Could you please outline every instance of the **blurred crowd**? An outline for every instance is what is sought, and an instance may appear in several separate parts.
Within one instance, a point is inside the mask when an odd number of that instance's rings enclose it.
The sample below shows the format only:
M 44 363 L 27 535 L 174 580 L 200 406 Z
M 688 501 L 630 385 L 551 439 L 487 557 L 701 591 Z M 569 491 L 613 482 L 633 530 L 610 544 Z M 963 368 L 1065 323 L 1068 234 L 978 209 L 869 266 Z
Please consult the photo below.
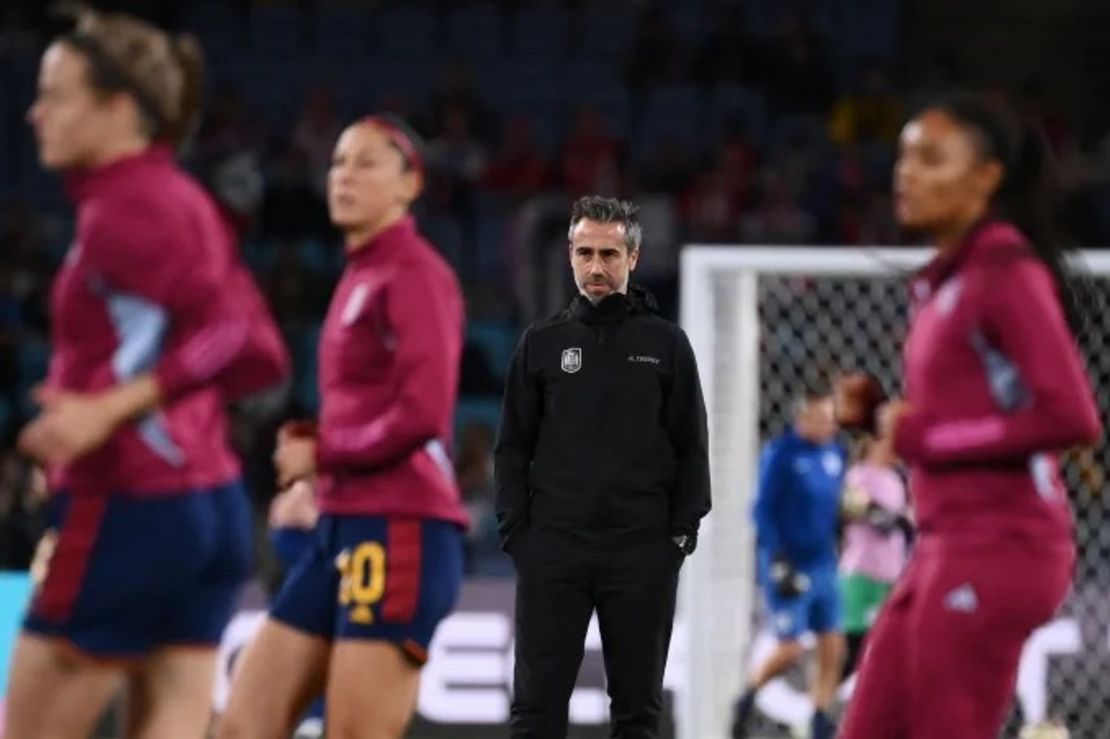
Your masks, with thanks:
M 941 53 L 911 78 L 897 55 L 902 28 L 899 2 L 880 3 L 866 19 L 838 17 L 829 2 L 686 0 L 673 2 L 568 2 L 316 3 L 186 2 L 132 5 L 199 37 L 209 56 L 209 93 L 204 120 L 184 160 L 219 199 L 242 233 L 244 256 L 258 276 L 295 355 L 296 378 L 284 397 L 266 407 L 266 423 L 316 410 L 314 343 L 343 256 L 328 225 L 324 189 L 332 145 L 345 123 L 370 110 L 390 110 L 406 116 L 427 138 L 428 183 L 418 211 L 422 229 L 455 265 L 466 288 L 470 320 L 454 459 L 474 522 L 471 572 L 505 572 L 492 521 L 491 454 L 501 382 L 519 327 L 566 297 L 570 275 L 559 273 L 569 200 L 584 193 L 614 194 L 640 202 L 647 234 L 640 278 L 658 293 L 664 312 L 676 312 L 678 249 L 682 243 L 823 244 L 905 244 L 891 216 L 890 175 L 900 128 L 907 114 L 929 95 L 964 82 L 958 57 Z M 37 522 L 30 473 L 11 450 L 15 433 L 32 412 L 27 391 L 44 374 L 48 353 L 48 296 L 51 276 L 68 243 L 72 225 L 56 179 L 39 172 L 22 115 L 33 95 L 35 70 L 48 27 L 38 3 L 13 3 L 0 12 L 0 488 L 0 568 L 26 565 Z M 1110 125 L 1093 105 L 1090 120 L 1064 120 L 1045 81 L 1030 77 L 1016 89 L 999 90 L 1042 126 L 1061 162 L 1069 228 L 1082 244 L 1110 245 Z M 254 474 L 260 502 L 269 497 L 264 462 Z M 244 444 L 261 456 L 268 441 L 245 433 Z

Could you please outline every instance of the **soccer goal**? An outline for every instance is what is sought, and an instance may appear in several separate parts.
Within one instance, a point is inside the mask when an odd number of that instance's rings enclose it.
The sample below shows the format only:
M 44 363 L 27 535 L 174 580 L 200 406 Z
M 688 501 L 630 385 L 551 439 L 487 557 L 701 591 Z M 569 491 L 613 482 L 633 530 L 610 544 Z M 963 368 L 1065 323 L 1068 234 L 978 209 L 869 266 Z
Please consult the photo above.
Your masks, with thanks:
M 836 369 L 864 368 L 882 378 L 888 389 L 900 388 L 900 351 L 906 327 L 905 279 L 929 258 L 929 250 L 724 246 L 687 246 L 681 256 L 681 321 L 697 354 L 709 417 L 714 509 L 703 525 L 698 551 L 684 567 L 679 604 L 685 651 L 683 688 L 676 697 L 677 739 L 724 739 L 742 678 L 763 638 L 759 595 L 754 584 L 754 536 L 750 516 L 760 444 L 786 427 L 792 399 L 807 379 L 826 377 Z M 1023 657 L 1013 726 L 1054 716 L 1067 722 L 1073 739 L 1098 738 L 1110 722 L 1110 520 L 1110 486 L 1105 475 L 1110 458 L 1105 441 L 1094 452 L 1073 455 L 1066 471 L 1076 515 L 1080 559 L 1074 590 L 1059 619 L 1031 638 Z M 1080 266 L 1090 278 L 1091 321 L 1081 338 L 1104 416 L 1110 400 L 1110 253 L 1083 252 Z M 757 705 L 776 724 L 802 724 L 809 718 L 809 699 L 789 686 L 771 684 Z

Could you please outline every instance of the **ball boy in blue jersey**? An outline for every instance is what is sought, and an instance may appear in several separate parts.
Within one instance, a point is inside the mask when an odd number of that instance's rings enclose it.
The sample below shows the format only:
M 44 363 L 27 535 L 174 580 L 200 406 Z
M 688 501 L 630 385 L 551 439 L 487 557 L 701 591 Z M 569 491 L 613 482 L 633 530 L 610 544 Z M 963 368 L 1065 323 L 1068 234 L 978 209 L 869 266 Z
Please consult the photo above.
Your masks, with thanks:
M 812 690 L 815 707 L 812 736 L 816 739 L 831 739 L 835 730 L 827 713 L 835 698 L 844 651 L 837 580 L 837 547 L 841 489 L 846 459 L 845 451 L 837 442 L 832 396 L 827 387 L 811 387 L 795 404 L 792 426 L 764 447 L 754 514 L 757 536 L 758 572 L 779 643 L 775 651 L 755 671 L 737 705 L 732 735 L 743 738 L 758 689 L 794 664 L 803 652 L 799 637 L 808 630 L 817 636 L 817 676 Z

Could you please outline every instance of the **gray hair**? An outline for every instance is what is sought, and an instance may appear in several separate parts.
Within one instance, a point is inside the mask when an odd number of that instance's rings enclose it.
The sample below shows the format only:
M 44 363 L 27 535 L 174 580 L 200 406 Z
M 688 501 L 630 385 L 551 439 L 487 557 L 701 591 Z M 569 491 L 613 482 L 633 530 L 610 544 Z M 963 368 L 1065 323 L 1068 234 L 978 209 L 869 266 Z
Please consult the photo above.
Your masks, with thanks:
M 642 228 L 638 216 L 638 207 L 629 201 L 600 196 L 584 196 L 574 202 L 568 232 L 568 239 L 572 236 L 574 229 L 579 222 L 584 219 L 602 223 L 618 223 L 623 225 L 625 233 L 625 243 L 630 253 L 639 249 L 642 243 Z

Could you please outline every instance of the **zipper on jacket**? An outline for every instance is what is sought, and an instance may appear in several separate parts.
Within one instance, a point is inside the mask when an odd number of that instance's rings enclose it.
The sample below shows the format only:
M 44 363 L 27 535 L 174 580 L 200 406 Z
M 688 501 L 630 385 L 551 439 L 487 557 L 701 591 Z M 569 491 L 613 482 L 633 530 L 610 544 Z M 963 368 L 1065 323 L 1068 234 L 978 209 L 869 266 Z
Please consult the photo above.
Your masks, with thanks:
M 611 526 L 612 504 L 609 464 L 611 439 L 609 432 L 612 423 L 609 416 L 613 394 L 609 386 L 612 381 L 614 369 L 607 344 L 607 323 L 603 321 L 597 324 L 598 361 L 601 367 L 601 380 L 604 388 L 599 409 L 600 423 L 597 428 L 600 433 L 600 438 L 594 446 L 595 452 L 600 451 L 601 455 L 598 461 L 599 480 L 598 495 L 594 505 L 593 521 L 605 529 Z

